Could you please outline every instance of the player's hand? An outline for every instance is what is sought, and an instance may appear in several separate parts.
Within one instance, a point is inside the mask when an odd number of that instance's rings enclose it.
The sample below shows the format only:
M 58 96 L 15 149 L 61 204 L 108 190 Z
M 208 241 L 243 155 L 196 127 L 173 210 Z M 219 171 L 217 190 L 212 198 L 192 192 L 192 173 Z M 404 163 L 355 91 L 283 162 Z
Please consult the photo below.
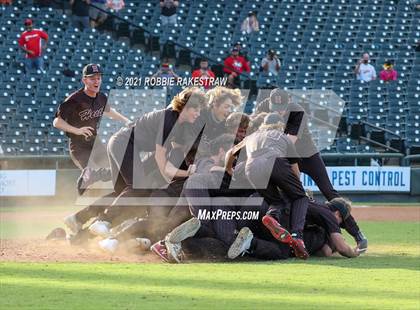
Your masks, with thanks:
M 233 168 L 228 169 L 230 168 L 226 168 L 226 172 L 231 176 L 232 176 L 234 172 Z
M 31 55 L 34 55 L 35 54 L 34 51 L 30 50 L 27 50 L 27 53 Z
M 196 172 L 196 168 L 197 168 L 195 164 L 193 164 L 189 166 L 187 171 L 188 175 L 191 175 L 195 173 Z
M 85 138 L 89 138 L 93 136 L 94 129 L 92 127 L 86 126 L 87 127 L 82 127 L 77 129 L 76 134 L 77 135 L 84 136 Z

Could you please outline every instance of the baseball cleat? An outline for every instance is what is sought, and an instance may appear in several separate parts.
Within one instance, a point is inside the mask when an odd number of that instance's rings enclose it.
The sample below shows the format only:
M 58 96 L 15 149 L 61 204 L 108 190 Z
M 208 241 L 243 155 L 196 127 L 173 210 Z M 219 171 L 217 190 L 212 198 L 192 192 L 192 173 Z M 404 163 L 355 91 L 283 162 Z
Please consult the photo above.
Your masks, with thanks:
M 70 215 L 65 218 L 64 219 L 64 224 L 75 234 L 76 234 L 81 230 L 83 225 L 77 219 L 75 214 L 71 214 L 73 215 Z
M 292 236 L 290 234 L 285 228 L 281 226 L 275 218 L 269 215 L 265 215 L 262 220 L 262 221 L 264 225 L 270 232 L 275 239 L 283 243 L 285 243 L 290 244 L 292 240 Z
M 166 240 L 165 241 L 165 245 L 167 250 L 169 262 L 174 263 L 181 263 L 184 257 L 183 251 L 182 250 L 181 243 L 172 243 Z
M 168 252 L 164 241 L 162 240 L 155 243 L 155 244 L 151 246 L 150 250 L 161 258 L 161 260 L 165 262 L 169 262 Z
M 228 251 L 228 258 L 233 259 L 234 259 L 241 255 L 244 255 L 249 249 L 251 245 L 251 242 L 253 238 L 253 234 L 251 230 L 247 227 L 243 227 L 239 232 L 236 238 L 230 247 Z
M 165 240 L 172 243 L 179 243 L 184 240 L 195 235 L 199 229 L 201 225 L 200 220 L 194 217 L 180 225 L 172 230 L 167 236 Z
M 292 238 L 290 245 L 293 249 L 293 251 L 296 257 L 301 259 L 305 260 L 309 258 L 309 254 L 307 251 L 303 240 L 299 238 Z
M 111 236 L 110 228 L 109 228 L 111 224 L 109 222 L 105 221 L 98 221 L 100 220 L 96 221 L 91 225 L 89 227 L 89 231 L 93 234 L 97 236 L 99 236 L 103 238 L 107 238 Z
M 114 254 L 118 247 L 118 243 L 119 243 L 117 239 L 113 239 L 110 238 L 106 239 L 99 241 L 99 247 L 103 250 L 111 254 Z

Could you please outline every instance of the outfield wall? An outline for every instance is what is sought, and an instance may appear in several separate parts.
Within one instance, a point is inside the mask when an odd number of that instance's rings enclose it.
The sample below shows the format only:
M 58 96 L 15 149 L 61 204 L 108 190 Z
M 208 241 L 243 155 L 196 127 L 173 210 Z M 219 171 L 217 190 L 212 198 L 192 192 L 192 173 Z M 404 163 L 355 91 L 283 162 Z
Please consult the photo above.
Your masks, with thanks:
M 335 186 L 342 194 L 356 202 L 378 202 L 397 203 L 420 202 L 420 168 L 398 167 L 394 168 L 390 167 L 336 167 L 336 171 L 333 167 L 328 167 L 328 170 Z M 81 171 L 74 169 L 60 169 L 56 170 L 27 170 L 18 172 L 11 170 L 0 170 L 0 197 L 1 201 L 0 206 L 35 204 L 58 204 L 71 205 L 75 203 L 77 198 L 76 181 Z M 359 180 L 358 175 L 365 175 L 365 182 L 369 182 L 369 174 L 370 180 L 374 183 L 369 186 L 365 186 L 364 190 L 358 189 L 359 190 L 350 191 L 340 186 L 340 182 L 343 186 L 350 186 L 353 181 L 358 182 L 363 185 L 363 181 Z M 392 191 L 390 186 L 379 186 L 383 188 L 377 188 L 376 182 L 383 182 L 390 182 L 399 189 Z M 313 189 L 317 189 L 311 183 L 308 178 L 303 177 L 305 186 Z M 321 200 L 324 199 L 315 191 L 315 196 Z M 54 194 L 51 191 L 53 184 L 55 188 Z M 12 174 L 16 177 L 13 182 Z M 410 186 L 407 185 L 408 179 Z M 9 178 L 5 177 L 7 174 Z

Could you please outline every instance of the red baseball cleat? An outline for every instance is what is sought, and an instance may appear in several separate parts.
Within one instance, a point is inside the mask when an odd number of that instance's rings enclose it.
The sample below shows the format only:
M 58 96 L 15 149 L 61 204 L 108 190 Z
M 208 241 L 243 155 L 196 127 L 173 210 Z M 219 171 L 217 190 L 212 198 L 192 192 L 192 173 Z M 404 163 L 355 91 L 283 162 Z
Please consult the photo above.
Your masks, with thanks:
M 165 262 L 170 262 L 167 249 L 163 240 L 157 242 L 151 246 L 150 250 L 157 255 Z
M 265 227 L 270 231 L 274 238 L 283 243 L 291 244 L 292 240 L 293 240 L 289 232 L 283 227 L 279 224 L 277 220 L 275 220 L 272 216 L 268 215 L 265 215 L 262 219 L 262 221 Z
M 309 258 L 309 254 L 307 251 L 303 240 L 298 238 L 292 238 L 290 245 L 293 249 L 295 256 L 298 258 L 305 260 Z

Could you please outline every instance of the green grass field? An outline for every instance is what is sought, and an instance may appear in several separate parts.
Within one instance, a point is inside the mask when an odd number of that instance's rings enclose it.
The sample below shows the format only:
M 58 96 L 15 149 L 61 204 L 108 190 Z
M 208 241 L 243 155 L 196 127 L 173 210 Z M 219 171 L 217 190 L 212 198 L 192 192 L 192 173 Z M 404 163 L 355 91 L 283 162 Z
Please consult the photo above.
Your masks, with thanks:
M 20 308 L 45 309 L 109 309 L 113 308 L 132 309 L 185 309 L 189 308 L 206 309 L 420 309 L 420 223 L 384 222 L 362 222 L 361 226 L 369 238 L 370 245 L 368 254 L 356 259 L 347 259 L 336 257 L 328 259 L 312 259 L 306 262 L 291 260 L 284 262 L 204 263 L 192 263 L 180 265 L 172 265 L 156 263 L 143 264 L 83 263 L 27 263 L 5 262 L 0 263 L 0 309 Z

